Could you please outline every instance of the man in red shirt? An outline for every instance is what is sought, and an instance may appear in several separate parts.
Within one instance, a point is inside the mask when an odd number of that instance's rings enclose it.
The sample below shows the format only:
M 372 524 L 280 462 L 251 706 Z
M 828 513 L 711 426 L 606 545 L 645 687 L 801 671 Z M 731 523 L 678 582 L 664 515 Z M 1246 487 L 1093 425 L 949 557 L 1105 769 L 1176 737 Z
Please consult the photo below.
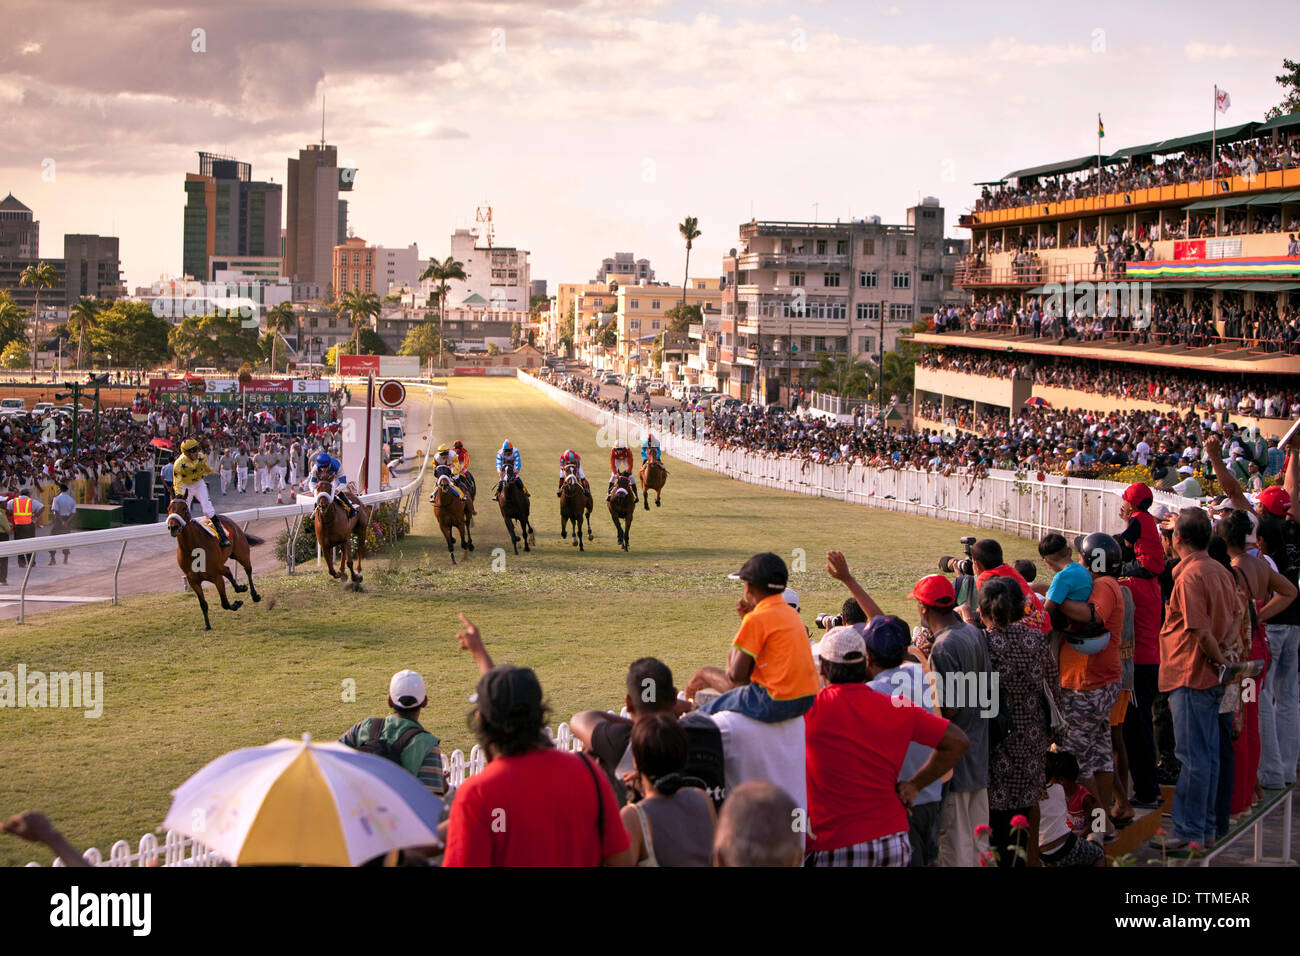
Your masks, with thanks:
M 484 770 L 468 779 L 456 793 L 449 818 L 444 866 L 574 866 L 629 865 L 629 842 L 609 780 L 585 756 L 557 751 L 543 731 L 547 712 L 534 671 L 509 665 L 494 667 L 476 627 L 461 615 L 465 628 L 458 635 L 461 648 L 471 652 L 482 674 L 477 688 L 474 730 L 489 762 Z
M 956 725 L 902 698 L 894 698 L 866 686 L 867 670 L 863 625 L 850 625 L 829 630 L 816 649 L 821 681 L 826 685 L 805 717 L 806 765 L 809 809 L 808 866 L 907 866 L 911 857 L 907 811 L 921 790 L 952 768 L 966 751 L 970 741 Z M 912 741 L 936 749 L 910 780 L 897 779 Z

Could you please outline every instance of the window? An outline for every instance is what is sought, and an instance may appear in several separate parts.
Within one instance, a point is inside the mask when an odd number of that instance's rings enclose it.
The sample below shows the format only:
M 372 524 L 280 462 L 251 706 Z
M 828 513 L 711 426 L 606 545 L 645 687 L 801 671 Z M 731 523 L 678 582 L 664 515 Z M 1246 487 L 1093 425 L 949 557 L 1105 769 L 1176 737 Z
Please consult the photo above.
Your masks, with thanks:
M 816 255 L 826 255 L 827 245 L 826 240 L 816 240 Z
M 837 337 L 835 340 L 835 350 L 838 352 L 846 352 L 848 347 L 848 341 L 847 337 Z
M 800 338 L 800 350 L 805 353 L 809 352 L 812 348 L 813 339 L 807 335 Z
M 814 336 L 814 352 L 826 352 L 826 337 L 822 336 Z
M 706 289 L 706 282 L 702 280 L 697 280 L 696 289 Z
M 900 240 L 896 242 L 896 255 L 901 256 L 907 256 L 907 244 L 905 240 Z
M 932 241 L 927 241 L 922 243 L 922 251 L 933 251 L 935 248 L 935 243 Z
M 660 324 L 661 326 L 660 320 L 656 319 L 652 321 L 652 330 L 656 330 L 660 329 Z
M 871 302 L 873 303 L 858 303 L 856 315 L 858 320 L 879 320 L 880 316 L 880 303 Z
M 859 273 L 859 288 L 876 288 L 878 284 L 878 272 L 873 270 L 869 272 L 863 271 Z
M 922 210 L 922 217 L 927 219 L 931 219 L 935 218 L 935 212 L 932 210 Z
M 897 322 L 912 322 L 912 304 L 890 304 L 890 320 Z
M 639 310 L 639 300 L 634 299 L 630 301 L 630 308 L 633 310 Z
M 790 285 L 792 286 L 801 287 L 805 285 L 805 272 L 790 272 Z
M 864 353 L 871 354 L 875 352 L 875 344 L 874 337 L 868 336 L 859 336 L 859 352 Z
M 848 252 L 848 240 L 841 239 L 836 241 L 836 255 L 846 255 Z
M 921 277 L 923 283 L 932 283 L 934 278 L 933 274 L 927 273 L 923 273 Z
M 837 272 L 826 272 L 824 275 L 824 287 L 840 287 L 840 274 Z
M 630 319 L 630 329 L 639 329 L 640 325 L 639 320 L 635 319 Z
M 863 254 L 869 256 L 875 254 L 875 246 L 874 239 L 864 239 L 863 244 Z
M 657 299 L 652 300 L 651 308 L 654 310 L 661 310 L 660 301 L 661 300 Z M 656 321 L 655 325 L 656 329 L 658 327 L 658 323 Z
M 910 284 L 911 274 L 906 272 L 893 272 L 891 277 L 893 289 L 910 289 Z

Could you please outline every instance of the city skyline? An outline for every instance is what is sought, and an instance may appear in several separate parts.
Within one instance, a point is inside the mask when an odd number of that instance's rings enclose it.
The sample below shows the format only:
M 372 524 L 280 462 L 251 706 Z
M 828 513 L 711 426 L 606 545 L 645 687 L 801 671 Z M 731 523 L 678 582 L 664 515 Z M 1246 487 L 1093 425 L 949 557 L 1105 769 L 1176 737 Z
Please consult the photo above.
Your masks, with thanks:
M 979 195 L 974 183 L 1032 163 L 1085 155 L 1096 148 L 1096 113 L 1105 117 L 1104 151 L 1210 128 L 1215 84 L 1232 93 L 1223 126 L 1259 119 L 1283 97 L 1276 83 L 1288 36 L 1268 25 L 1287 5 L 1248 2 L 1231 22 L 1215 22 L 1210 3 L 1183 5 L 1178 25 L 1155 11 L 1100 2 L 1083 18 L 1012 4 L 997 19 L 936 4 L 730 2 L 721 4 L 592 2 L 385 5 L 236 3 L 217 11 L 109 1 L 93 5 L 6 3 L 7 38 L 0 54 L 0 194 L 14 193 L 42 224 L 42 257 L 59 255 L 50 244 L 67 232 L 118 236 L 128 289 L 181 271 L 184 193 L 178 185 L 198 149 L 237 156 L 267 180 L 287 187 L 287 159 L 320 138 L 321 96 L 326 100 L 325 140 L 338 148 L 338 164 L 363 170 L 349 199 L 350 227 L 373 245 L 419 245 L 426 256 L 445 257 L 453 229 L 473 225 L 474 207 L 487 199 L 496 210 L 497 243 L 531 249 L 533 275 L 555 282 L 587 280 L 610 250 L 632 248 L 655 264 L 658 280 L 680 284 L 684 251 L 675 225 L 689 214 L 701 220 L 691 273 L 716 276 L 741 223 L 753 218 L 831 221 L 873 215 L 894 223 L 923 196 L 937 196 L 948 211 L 949 230 Z

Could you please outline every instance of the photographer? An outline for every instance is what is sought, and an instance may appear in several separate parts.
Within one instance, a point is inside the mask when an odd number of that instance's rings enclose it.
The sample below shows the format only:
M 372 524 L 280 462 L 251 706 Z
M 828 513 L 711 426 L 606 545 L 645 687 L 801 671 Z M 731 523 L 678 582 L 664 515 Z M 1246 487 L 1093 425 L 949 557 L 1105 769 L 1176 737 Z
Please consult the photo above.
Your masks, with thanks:
M 1013 566 L 1005 562 L 1002 548 L 999 542 L 993 539 L 982 539 L 974 543 L 970 548 L 976 590 L 981 589 L 988 580 L 995 577 L 1006 577 L 1015 581 L 1024 597 L 1022 620 L 1027 625 L 1038 629 L 1046 634 L 1050 632 L 1051 626 L 1040 599 L 1023 575 Z M 966 621 L 977 626 L 982 626 L 981 617 L 973 603 L 969 604 L 959 604 L 960 612 Z
M 863 611 L 858 601 L 851 597 L 844 601 L 840 613 L 836 614 L 825 613 L 817 615 L 815 622 L 818 629 L 828 630 L 835 627 L 867 623 L 867 616 Z

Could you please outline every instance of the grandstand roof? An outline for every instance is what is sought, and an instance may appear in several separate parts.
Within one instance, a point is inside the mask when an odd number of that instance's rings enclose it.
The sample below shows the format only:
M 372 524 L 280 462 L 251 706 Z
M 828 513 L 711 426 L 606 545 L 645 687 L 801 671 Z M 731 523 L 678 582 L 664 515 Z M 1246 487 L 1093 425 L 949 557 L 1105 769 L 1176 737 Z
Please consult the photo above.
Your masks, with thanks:
M 1010 172 L 1005 176 L 1004 180 L 1015 178 L 1031 178 L 1043 175 L 1049 175 L 1076 172 L 1096 165 L 1099 157 L 1094 154 L 1072 160 L 1057 162 Z M 1103 164 L 1111 164 L 1120 161 L 1112 157 L 1102 156 L 1101 160 Z
M 1258 127 L 1257 132 L 1275 129 L 1287 128 L 1295 126 L 1300 126 L 1300 111 L 1290 113 L 1281 115 L 1265 122 Z
M 1253 131 L 1259 124 L 1253 121 L 1235 126 L 1161 141 L 1151 152 L 1158 155 L 1181 151 L 1191 146 L 1211 143 L 1214 138 L 1223 143 Z

